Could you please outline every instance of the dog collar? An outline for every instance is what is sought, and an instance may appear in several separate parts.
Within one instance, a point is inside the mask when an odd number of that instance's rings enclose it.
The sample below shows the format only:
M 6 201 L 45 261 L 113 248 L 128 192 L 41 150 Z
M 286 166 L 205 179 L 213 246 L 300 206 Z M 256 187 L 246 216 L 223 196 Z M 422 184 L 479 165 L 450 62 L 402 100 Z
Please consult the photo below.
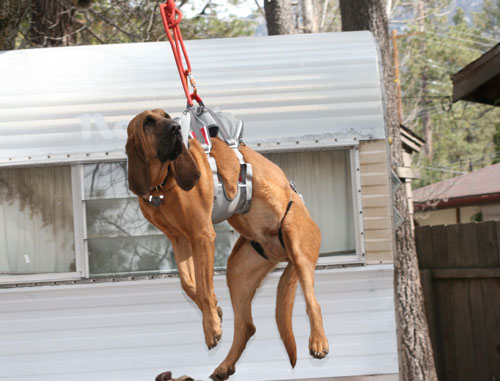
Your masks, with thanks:
M 167 174 L 164 179 L 162 183 L 154 187 L 150 188 L 150 191 L 157 192 L 158 192 L 163 189 L 163 188 L 167 181 L 170 173 L 169 168 L 167 170 Z
M 150 194 L 148 199 L 149 203 L 156 207 L 158 207 L 163 203 L 164 199 L 164 195 L 154 196 Z M 168 179 L 170 172 L 171 171 L 167 170 L 167 174 L 164 179 L 162 183 L 154 187 L 150 188 L 150 192 L 159 192 L 162 190 Z
M 163 202 L 164 200 L 164 196 L 162 195 L 158 196 L 154 196 L 150 195 L 148 200 L 150 204 L 154 205 L 153 206 L 158 208 Z

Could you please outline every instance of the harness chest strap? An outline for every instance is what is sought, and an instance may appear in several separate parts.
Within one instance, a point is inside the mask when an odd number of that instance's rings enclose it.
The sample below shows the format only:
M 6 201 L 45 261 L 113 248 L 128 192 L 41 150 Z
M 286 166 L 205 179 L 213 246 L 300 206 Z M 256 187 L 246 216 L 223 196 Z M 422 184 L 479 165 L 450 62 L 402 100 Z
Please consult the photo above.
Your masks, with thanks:
M 292 205 L 293 201 L 291 200 L 290 200 L 287 206 L 286 211 L 280 223 L 280 225 L 278 233 L 278 237 L 281 244 L 284 249 L 286 249 L 284 243 L 283 237 L 282 226 L 283 222 L 289 211 Z M 261 244 L 256 241 L 252 240 L 250 242 L 253 247 L 257 252 L 260 256 L 261 255 L 264 259 L 269 260 L 268 256 L 266 255 L 264 250 Z

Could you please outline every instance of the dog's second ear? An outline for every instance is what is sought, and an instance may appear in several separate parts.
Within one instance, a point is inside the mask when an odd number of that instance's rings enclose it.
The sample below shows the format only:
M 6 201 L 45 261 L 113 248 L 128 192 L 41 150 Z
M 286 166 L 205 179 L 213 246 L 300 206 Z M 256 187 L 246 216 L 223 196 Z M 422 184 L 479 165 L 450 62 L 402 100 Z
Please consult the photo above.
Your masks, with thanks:
M 173 166 L 172 164 L 175 179 L 180 188 L 186 191 L 188 191 L 194 187 L 198 181 L 201 175 L 200 171 L 194 159 L 185 146 L 183 144 L 182 152 L 173 162 Z
M 128 159 L 128 180 L 129 188 L 132 192 L 141 197 L 148 194 L 150 185 L 150 176 L 149 169 L 145 160 L 145 156 L 141 146 L 136 143 L 135 139 L 131 137 L 127 140 L 126 147 L 126 152 Z

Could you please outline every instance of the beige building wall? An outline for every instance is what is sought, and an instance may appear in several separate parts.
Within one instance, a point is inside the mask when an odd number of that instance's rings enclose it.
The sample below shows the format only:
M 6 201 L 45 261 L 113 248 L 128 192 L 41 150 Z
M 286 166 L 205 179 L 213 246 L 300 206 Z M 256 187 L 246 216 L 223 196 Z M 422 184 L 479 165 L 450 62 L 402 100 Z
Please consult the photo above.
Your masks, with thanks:
M 500 203 L 496 203 L 492 204 L 487 204 L 482 206 L 483 220 L 492 220 L 499 221 L 500 219 Z
M 415 220 L 419 226 L 424 226 L 447 225 L 461 223 L 466 223 L 473 222 L 473 217 L 477 214 L 481 212 L 483 213 L 483 220 L 500 220 L 500 204 L 487 204 L 489 205 L 478 206 L 480 205 L 457 208 L 451 208 L 427 211 L 423 212 L 416 212 L 414 216 Z M 459 215 L 460 221 L 458 221 L 458 213 Z M 460 211 L 457 213 L 457 209 Z
M 365 242 L 366 260 L 367 264 L 389 263 L 393 263 L 392 203 L 389 176 L 387 145 L 385 140 L 377 140 L 373 141 L 364 141 L 360 142 L 359 150 L 360 154 L 360 169 L 363 216 Z

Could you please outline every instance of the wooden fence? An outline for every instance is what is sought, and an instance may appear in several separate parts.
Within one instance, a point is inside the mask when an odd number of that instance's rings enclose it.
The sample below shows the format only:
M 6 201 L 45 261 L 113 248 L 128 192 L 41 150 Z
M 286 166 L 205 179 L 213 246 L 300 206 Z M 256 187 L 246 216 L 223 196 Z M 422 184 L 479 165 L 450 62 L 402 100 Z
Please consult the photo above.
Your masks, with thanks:
M 439 380 L 444 381 L 500 381 L 500 222 L 489 221 L 487 222 L 416 228 L 416 244 L 427 315 L 435 356 Z

